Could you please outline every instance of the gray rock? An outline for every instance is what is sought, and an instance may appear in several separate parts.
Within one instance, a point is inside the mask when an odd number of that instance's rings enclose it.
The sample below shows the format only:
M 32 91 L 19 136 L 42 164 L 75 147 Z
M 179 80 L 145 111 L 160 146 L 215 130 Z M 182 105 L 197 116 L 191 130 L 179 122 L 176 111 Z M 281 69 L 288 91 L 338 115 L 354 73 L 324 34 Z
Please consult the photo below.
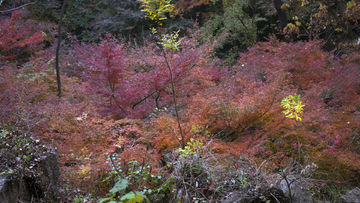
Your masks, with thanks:
M 15 174 L 8 174 L 4 175 L 0 175 L 0 202 L 3 203 L 15 203 L 19 202 L 18 198 L 22 201 L 27 201 L 31 198 L 24 184 L 20 184 L 20 176 Z
M 230 194 L 226 199 L 221 202 L 225 203 L 245 203 L 250 202 L 251 197 L 250 196 L 249 194 L 245 192 L 240 192 L 240 191 L 233 194 Z
M 242 190 L 231 193 L 221 200 L 220 202 L 225 203 L 245 203 L 264 202 L 275 202 L 288 203 L 290 202 L 288 198 L 284 195 L 281 189 L 275 188 L 270 188 L 266 186 L 261 187 L 256 189 L 246 188 Z
M 28 202 L 32 202 L 32 198 L 45 198 L 44 200 L 47 202 L 56 202 L 56 198 L 60 196 L 62 191 L 60 187 L 59 179 L 60 175 L 60 168 L 57 159 L 57 154 L 55 150 L 53 150 L 45 155 L 40 157 L 41 163 L 39 170 L 40 176 L 34 176 L 22 175 L 19 171 L 15 172 L 10 169 L 4 171 L 0 171 L 0 203 L 9 203 Z
M 56 150 L 52 150 L 47 156 L 41 156 L 40 158 L 42 166 L 42 170 L 44 175 L 41 180 L 43 186 L 42 190 L 46 193 L 45 196 L 50 197 L 58 197 L 60 192 L 59 187 L 60 167 L 57 158 L 57 154 Z
M 350 192 L 346 194 L 341 196 L 340 198 L 343 203 L 360 203 L 360 189 L 358 188 L 356 188 L 350 191 Z
M 290 185 L 290 189 L 292 198 L 292 202 L 299 203 L 309 203 L 313 202 L 313 200 L 311 194 L 309 193 L 301 182 L 297 180 L 287 178 Z M 280 183 L 279 187 L 283 192 L 283 193 L 289 197 L 290 197 L 289 193 L 289 189 L 288 184 L 284 178 Z

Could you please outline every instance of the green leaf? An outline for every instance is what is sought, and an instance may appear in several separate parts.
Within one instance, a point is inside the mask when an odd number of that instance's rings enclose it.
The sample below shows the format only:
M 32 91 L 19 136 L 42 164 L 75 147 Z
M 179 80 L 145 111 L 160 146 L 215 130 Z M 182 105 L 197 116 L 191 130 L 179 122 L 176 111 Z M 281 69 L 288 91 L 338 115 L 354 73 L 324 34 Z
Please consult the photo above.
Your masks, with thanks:
M 145 196 L 141 193 L 137 191 L 135 192 L 130 192 L 125 195 L 121 197 L 121 201 L 125 201 L 127 203 L 140 203 L 144 201 L 144 197 L 145 198 L 147 197 Z
M 135 198 L 135 193 L 134 192 L 130 192 L 121 197 L 121 201 L 127 200 Z
M 122 190 L 126 189 L 126 188 L 128 185 L 128 180 L 122 179 L 121 178 L 109 192 L 113 194 Z
M 143 202 L 144 198 L 143 197 L 139 195 L 134 195 L 136 196 L 132 199 L 127 201 L 129 203 L 139 203 Z

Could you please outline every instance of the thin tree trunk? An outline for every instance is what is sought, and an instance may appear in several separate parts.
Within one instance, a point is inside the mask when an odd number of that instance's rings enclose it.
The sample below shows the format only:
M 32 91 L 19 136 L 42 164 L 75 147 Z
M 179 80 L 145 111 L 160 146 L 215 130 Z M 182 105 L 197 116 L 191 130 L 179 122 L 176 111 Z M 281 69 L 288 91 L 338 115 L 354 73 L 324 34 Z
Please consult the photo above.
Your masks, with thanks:
M 65 9 L 66 1 L 67 0 L 64 0 L 63 3 L 60 17 L 58 25 L 58 41 L 56 51 L 56 62 L 55 62 L 57 78 L 58 93 L 58 97 L 61 98 L 61 83 L 60 76 L 59 59 L 59 54 L 61 42 L 61 29 L 62 21 Z
M 185 136 L 182 130 L 180 122 L 180 117 L 178 111 L 176 99 L 176 95 L 174 83 L 173 79 L 173 75 L 171 66 L 167 59 L 166 54 L 164 49 L 162 48 L 164 58 L 170 73 L 173 97 L 174 106 L 177 119 L 178 127 L 180 132 L 181 138 L 181 148 L 184 149 L 185 149 Z M 179 139 L 177 138 L 179 142 L 180 143 Z

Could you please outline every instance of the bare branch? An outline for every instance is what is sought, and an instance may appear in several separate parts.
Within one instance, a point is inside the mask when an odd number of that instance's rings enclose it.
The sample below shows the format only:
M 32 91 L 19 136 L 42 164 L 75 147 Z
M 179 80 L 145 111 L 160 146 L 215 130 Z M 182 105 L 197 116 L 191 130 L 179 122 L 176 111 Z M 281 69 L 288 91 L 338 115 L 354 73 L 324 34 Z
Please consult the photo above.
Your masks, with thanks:
M 1 13 L 7 12 L 19 9 L 26 6 L 37 3 L 39 1 L 34 1 L 36 2 L 31 2 L 18 7 L 7 10 L 1 11 L 0 12 Z M 0 6 L 2 4 L 3 0 L 1 0 L 0 2 Z

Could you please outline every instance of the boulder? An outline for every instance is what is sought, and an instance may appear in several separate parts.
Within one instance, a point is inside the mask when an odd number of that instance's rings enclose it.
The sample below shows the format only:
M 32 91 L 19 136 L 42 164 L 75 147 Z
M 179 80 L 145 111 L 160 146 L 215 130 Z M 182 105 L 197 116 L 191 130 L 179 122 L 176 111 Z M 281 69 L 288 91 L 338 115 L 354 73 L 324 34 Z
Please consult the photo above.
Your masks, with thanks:
M 284 195 L 281 189 L 270 187 L 262 187 L 253 189 L 248 188 L 244 188 L 243 190 L 231 193 L 224 198 L 221 202 L 228 203 L 243 203 L 264 202 L 274 202 L 288 203 L 290 202 L 288 198 Z
M 56 202 L 61 192 L 59 180 L 60 176 L 60 169 L 59 164 L 57 160 L 57 154 L 56 150 L 49 149 L 49 151 L 34 158 L 40 160 L 40 162 L 37 166 L 33 168 L 35 172 L 28 172 L 24 174 L 21 171 L 23 170 L 17 170 L 11 169 L 7 167 L 3 167 L 0 172 L 0 203 L 8 203 L 29 202 L 33 202 L 34 199 L 40 198 L 47 202 Z M 21 169 L 20 162 L 18 163 L 14 162 L 13 168 Z M 4 163 L 9 162 L 3 159 Z
M 42 186 L 42 190 L 46 193 L 45 196 L 55 198 L 53 197 L 58 197 L 60 192 L 59 188 L 60 188 L 59 184 L 60 172 L 60 167 L 57 158 L 57 151 L 53 149 L 50 150 L 52 151 L 48 154 L 40 157 L 43 175 L 41 178 Z
M 340 198 L 343 203 L 360 203 L 360 189 L 358 188 L 356 188 L 350 191 L 350 192 L 346 194 L 341 196 Z
M 284 179 L 280 182 L 279 188 L 281 189 L 286 196 L 290 197 L 288 183 L 289 183 L 290 184 L 290 188 L 292 200 L 293 203 L 309 203 L 313 202 L 312 196 L 311 195 L 306 189 L 304 185 L 298 180 L 287 178 L 288 182 Z
M 222 202 L 227 203 L 245 203 L 250 202 L 251 197 L 250 196 L 249 194 L 243 191 L 237 191 L 239 192 L 235 192 L 230 194 L 225 198 L 227 199 L 222 200 Z
M 2 173 L 5 175 L 0 175 L 0 202 L 3 203 L 16 203 L 20 201 L 29 201 L 31 198 L 25 184 L 21 183 L 20 178 L 21 180 L 21 176 L 19 175 L 8 172 L 9 173 Z

